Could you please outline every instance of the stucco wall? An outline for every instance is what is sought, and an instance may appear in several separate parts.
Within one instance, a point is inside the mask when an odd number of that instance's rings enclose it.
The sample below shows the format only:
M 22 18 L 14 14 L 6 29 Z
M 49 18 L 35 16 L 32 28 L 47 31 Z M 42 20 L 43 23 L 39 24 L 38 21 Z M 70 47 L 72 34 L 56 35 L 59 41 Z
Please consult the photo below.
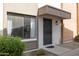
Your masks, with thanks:
M 43 19 L 44 18 L 40 17 L 38 19 L 38 42 L 39 48 L 42 48 L 43 46 Z
M 61 19 L 59 18 L 55 18 L 53 19 L 52 17 L 52 25 L 53 29 L 52 27 L 53 31 L 52 29 L 53 37 L 52 36 L 53 43 L 54 45 L 61 44 Z M 56 24 L 56 21 L 58 21 L 58 24 Z
M 77 5 L 77 14 L 78 12 L 77 17 L 78 17 L 77 21 L 78 25 L 77 23 L 77 30 L 79 35 L 79 2 Z
M 3 5 L 4 4 L 0 3 L 0 35 L 4 34 L 3 33 Z
M 76 36 L 77 32 L 77 11 L 76 4 L 74 3 L 63 3 L 62 8 L 63 6 L 63 10 L 69 11 L 71 14 L 71 19 L 68 19 L 63 21 L 64 23 L 64 32 L 63 35 L 64 33 L 63 39 L 64 37 L 64 42 L 68 41 L 72 41 L 72 39 Z
M 4 10 L 6 10 L 8 12 L 12 12 L 25 14 L 30 15 L 37 15 L 37 13 L 38 5 L 35 3 L 4 3 Z

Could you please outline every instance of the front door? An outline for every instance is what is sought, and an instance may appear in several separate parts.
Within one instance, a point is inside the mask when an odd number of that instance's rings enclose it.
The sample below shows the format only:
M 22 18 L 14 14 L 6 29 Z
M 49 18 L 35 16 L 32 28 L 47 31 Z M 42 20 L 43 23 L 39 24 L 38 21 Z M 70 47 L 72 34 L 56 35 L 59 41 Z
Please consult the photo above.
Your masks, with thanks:
M 44 18 L 43 21 L 43 45 L 47 45 L 52 44 L 52 21 L 53 20 Z

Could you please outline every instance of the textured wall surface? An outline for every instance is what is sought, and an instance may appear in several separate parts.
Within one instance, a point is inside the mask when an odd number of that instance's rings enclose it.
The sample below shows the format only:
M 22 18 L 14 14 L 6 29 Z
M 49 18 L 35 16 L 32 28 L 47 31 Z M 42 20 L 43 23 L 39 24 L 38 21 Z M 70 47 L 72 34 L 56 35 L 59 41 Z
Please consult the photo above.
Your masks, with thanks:
M 63 32 L 64 36 L 64 42 L 67 41 L 71 41 L 77 34 L 77 5 L 74 3 L 64 3 L 63 6 L 63 10 L 69 11 L 71 14 L 71 19 L 67 19 L 63 21 L 64 23 L 64 34 Z
M 38 48 L 38 46 L 37 41 L 28 41 L 30 42 L 25 42 L 26 46 L 25 51 L 34 49 Z

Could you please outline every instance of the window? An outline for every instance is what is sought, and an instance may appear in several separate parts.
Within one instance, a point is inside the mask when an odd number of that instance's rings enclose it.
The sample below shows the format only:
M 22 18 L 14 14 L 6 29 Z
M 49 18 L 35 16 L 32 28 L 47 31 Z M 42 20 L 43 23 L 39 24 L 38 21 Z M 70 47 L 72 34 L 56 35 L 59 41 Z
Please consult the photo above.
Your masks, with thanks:
M 31 39 L 29 38 L 33 39 L 31 38 L 36 38 L 37 27 L 36 29 L 37 25 L 36 20 L 36 17 L 32 16 L 18 15 L 12 14 L 8 14 L 8 27 L 7 31 L 8 35 L 17 36 L 22 37 L 24 39 Z

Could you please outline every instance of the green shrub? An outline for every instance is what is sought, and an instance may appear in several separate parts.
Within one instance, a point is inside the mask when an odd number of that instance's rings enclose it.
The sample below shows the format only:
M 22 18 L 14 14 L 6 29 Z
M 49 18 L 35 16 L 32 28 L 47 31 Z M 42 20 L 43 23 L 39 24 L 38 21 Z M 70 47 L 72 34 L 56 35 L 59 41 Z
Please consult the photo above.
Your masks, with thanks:
M 9 56 L 9 53 L 0 53 L 0 56 Z
M 77 35 L 74 39 L 74 41 L 79 42 L 79 35 Z
M 44 50 L 42 49 L 37 50 L 35 53 L 37 56 L 42 56 L 46 54 Z
M 20 40 L 22 39 L 18 37 L 6 36 L 0 36 L 0 53 L 6 53 L 12 56 L 18 56 L 22 55 L 22 53 L 25 47 L 25 44 Z

